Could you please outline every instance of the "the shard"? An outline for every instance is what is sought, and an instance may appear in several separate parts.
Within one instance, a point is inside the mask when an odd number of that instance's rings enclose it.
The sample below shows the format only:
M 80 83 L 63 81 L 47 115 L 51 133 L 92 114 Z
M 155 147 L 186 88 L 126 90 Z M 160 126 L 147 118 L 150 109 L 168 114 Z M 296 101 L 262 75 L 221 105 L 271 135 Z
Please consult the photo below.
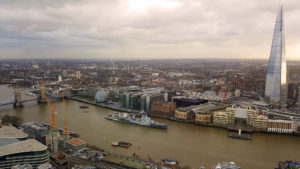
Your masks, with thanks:
M 265 89 L 265 97 L 267 101 L 271 104 L 278 104 L 282 106 L 286 106 L 287 96 L 287 70 L 285 52 L 285 42 L 283 12 L 283 7 L 281 6 L 277 16 L 275 26 L 270 56 L 268 66 Z

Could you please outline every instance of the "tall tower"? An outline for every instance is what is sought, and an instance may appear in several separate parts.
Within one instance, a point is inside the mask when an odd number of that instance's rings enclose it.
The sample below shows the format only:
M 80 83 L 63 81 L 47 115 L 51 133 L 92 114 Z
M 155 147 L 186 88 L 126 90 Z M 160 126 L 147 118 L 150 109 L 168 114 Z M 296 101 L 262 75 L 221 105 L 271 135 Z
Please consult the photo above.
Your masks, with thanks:
M 284 28 L 283 11 L 283 7 L 282 5 L 278 13 L 275 25 L 274 33 L 272 43 L 271 51 L 268 66 L 265 89 L 265 95 L 266 101 L 267 101 L 272 104 L 279 104 L 284 107 L 285 107 L 287 98 L 287 70 L 285 52 L 285 41 Z
M 298 86 L 298 114 L 300 114 L 300 86 Z

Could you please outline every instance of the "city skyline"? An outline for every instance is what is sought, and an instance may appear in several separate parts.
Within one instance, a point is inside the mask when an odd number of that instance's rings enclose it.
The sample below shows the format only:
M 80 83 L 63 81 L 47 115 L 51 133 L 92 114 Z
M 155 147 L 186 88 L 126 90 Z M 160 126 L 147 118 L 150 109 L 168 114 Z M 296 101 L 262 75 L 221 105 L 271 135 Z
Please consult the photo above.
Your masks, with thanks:
M 21 58 L 79 58 L 102 59 L 180 59 L 190 58 L 199 59 L 205 58 L 260 59 L 268 59 L 272 33 L 274 25 L 274 18 L 281 2 L 276 0 L 266 2 L 254 1 L 244 3 L 233 0 L 224 2 L 216 0 L 208 2 L 202 1 L 184 1 L 168 0 L 140 1 L 134 0 L 105 2 L 91 1 L 53 1 L 49 2 L 45 1 L 40 2 L 32 1 L 24 3 L 15 1 L 5 1 L 0 5 L 1 19 L 0 33 L 3 35 L 0 41 L 1 54 L 0 59 Z M 300 46 L 297 20 L 300 2 L 295 0 L 284 3 L 286 20 L 287 54 L 287 60 L 299 60 Z

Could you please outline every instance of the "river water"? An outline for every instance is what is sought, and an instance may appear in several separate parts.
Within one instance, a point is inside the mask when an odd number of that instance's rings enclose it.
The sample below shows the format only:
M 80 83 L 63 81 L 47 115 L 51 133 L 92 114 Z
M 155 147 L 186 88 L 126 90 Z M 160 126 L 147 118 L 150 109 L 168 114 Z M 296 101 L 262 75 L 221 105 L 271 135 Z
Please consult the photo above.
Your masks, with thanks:
M 296 160 L 300 161 L 300 137 L 283 135 L 279 135 L 256 133 L 252 135 L 253 140 L 250 141 L 227 138 L 227 131 L 223 129 L 199 126 L 199 125 L 181 123 L 160 119 L 153 119 L 159 122 L 168 124 L 169 129 L 165 130 L 143 127 L 106 120 L 104 117 L 115 112 L 115 111 L 89 105 L 88 113 L 78 107 L 82 105 L 87 105 L 76 101 L 66 100 L 65 105 L 65 109 L 67 113 L 69 130 L 80 134 L 80 139 L 87 141 L 90 144 L 95 145 L 110 152 L 131 155 L 134 153 L 145 158 L 149 156 L 158 162 L 161 158 L 166 158 L 171 157 L 177 160 L 183 165 L 188 165 L 196 169 L 200 166 L 211 167 L 213 163 L 220 161 L 234 161 L 244 169 L 273 169 L 278 165 L 278 161 L 292 160 Z M 0 107 L 0 115 L 8 114 L 17 116 L 24 119 L 25 122 L 34 121 L 42 121 L 50 124 L 51 120 L 50 111 L 46 104 L 38 104 L 34 102 L 25 103 L 25 108 L 13 108 L 13 106 L 8 106 Z M 60 128 L 64 128 L 64 110 L 62 102 L 55 102 L 58 113 L 56 117 L 56 126 Z M 0 88 L 0 103 L 10 96 L 14 90 L 3 84 Z M 110 146 L 112 141 L 125 141 L 134 144 L 128 149 L 118 148 Z

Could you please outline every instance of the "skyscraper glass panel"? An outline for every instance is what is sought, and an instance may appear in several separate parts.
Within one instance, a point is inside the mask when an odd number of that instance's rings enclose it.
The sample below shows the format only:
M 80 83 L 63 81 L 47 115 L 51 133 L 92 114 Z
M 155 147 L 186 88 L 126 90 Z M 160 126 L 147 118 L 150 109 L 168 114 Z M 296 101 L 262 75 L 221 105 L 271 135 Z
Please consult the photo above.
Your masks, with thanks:
M 283 18 L 283 8 L 282 5 L 278 13 L 275 25 L 270 57 L 269 59 L 267 75 L 266 79 L 265 94 L 266 100 L 272 104 L 278 104 L 282 105 L 282 106 L 286 104 L 287 94 L 287 70 L 286 66 L 285 47 L 284 23 Z

